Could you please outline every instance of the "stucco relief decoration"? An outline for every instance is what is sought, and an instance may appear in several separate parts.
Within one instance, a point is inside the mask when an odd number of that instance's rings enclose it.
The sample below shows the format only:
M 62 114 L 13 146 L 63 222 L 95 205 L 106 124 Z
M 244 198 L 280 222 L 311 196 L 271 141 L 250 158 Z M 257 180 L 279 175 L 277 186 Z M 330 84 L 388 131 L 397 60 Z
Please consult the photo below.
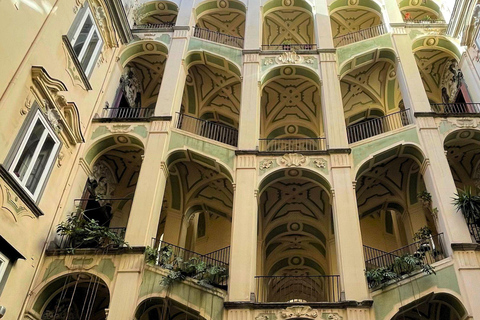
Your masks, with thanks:
M 110 198 L 113 194 L 117 184 L 113 174 L 107 164 L 102 161 L 98 161 L 92 169 L 92 173 L 89 177 L 89 181 L 90 187 L 95 195 L 100 198 Z
M 255 320 L 269 320 L 269 317 L 265 315 L 260 315 L 256 317 Z
M 444 101 L 448 103 L 453 103 L 456 98 L 457 94 L 462 82 L 463 78 L 463 74 L 458 65 L 458 62 L 455 60 L 447 61 L 444 69 L 444 73 L 441 80 L 442 94 Z
M 476 119 L 468 118 L 459 118 L 461 119 L 456 119 L 456 121 L 455 125 L 460 128 L 475 128 L 479 125 L 476 123 Z
M 95 19 L 100 33 L 102 33 L 106 46 L 110 48 L 118 46 L 113 25 L 109 18 L 105 13 L 108 9 L 104 8 L 104 3 L 100 1 L 96 0 L 89 0 L 89 4 L 91 9 L 94 14 Z
M 13 220 L 17 221 L 19 217 L 24 216 L 28 216 L 32 218 L 36 218 L 23 204 L 14 191 L 10 190 L 8 186 L 0 183 L 0 204 L 1 208 L 11 213 Z
M 289 154 L 284 154 L 280 160 L 281 164 L 287 167 L 299 167 L 305 164 L 306 162 L 306 157 L 301 154 L 295 153 L 287 153 Z
M 272 58 L 266 58 L 263 63 L 265 66 L 269 66 L 274 64 L 275 62 L 276 61 Z
M 281 312 L 281 317 L 284 319 L 294 319 L 298 318 L 307 319 L 316 319 L 318 315 L 317 311 L 308 306 L 297 306 L 293 307 L 289 307 L 285 309 L 285 310 Z
M 276 62 L 280 64 L 299 64 L 303 62 L 303 58 L 300 56 L 294 51 L 288 51 L 290 52 L 285 52 L 276 58 Z
M 316 167 L 319 168 L 323 169 L 326 168 L 327 164 L 327 161 L 325 159 L 321 158 L 317 159 L 316 158 L 313 162 Z
M 131 125 L 113 125 L 106 128 L 112 133 L 127 133 L 133 130 Z
M 130 107 L 134 108 L 140 106 L 141 83 L 138 79 L 135 72 L 135 68 L 131 67 L 126 67 L 120 79 L 120 86 Z
M 322 316 L 323 319 L 328 320 L 341 320 L 344 318 L 342 317 L 336 313 L 323 313 Z
M 305 63 L 310 64 L 314 64 L 315 60 L 314 57 L 308 56 L 309 57 L 305 57 Z
M 29 94 L 26 98 L 24 104 L 25 105 L 21 108 L 20 113 L 21 115 L 25 115 L 30 111 L 33 101 L 31 94 Z
M 263 160 L 260 162 L 259 169 L 263 171 L 263 170 L 267 170 L 271 168 L 273 164 L 273 160 L 267 159 L 265 160 Z

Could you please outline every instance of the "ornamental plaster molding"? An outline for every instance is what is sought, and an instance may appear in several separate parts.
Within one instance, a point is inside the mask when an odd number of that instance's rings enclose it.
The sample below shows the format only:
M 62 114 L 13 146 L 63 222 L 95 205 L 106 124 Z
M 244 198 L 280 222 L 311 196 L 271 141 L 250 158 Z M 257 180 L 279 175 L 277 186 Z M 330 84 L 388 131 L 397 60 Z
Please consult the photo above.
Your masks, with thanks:
M 477 253 L 474 251 L 456 251 L 455 253 L 459 266 L 460 269 L 476 269 L 480 268 L 479 259 L 479 257 L 477 257 Z
M 282 156 L 279 160 L 279 165 L 283 165 L 287 167 L 300 167 L 306 164 L 307 159 L 304 155 L 296 153 L 287 153 Z
M 320 52 L 319 54 L 321 63 L 322 62 L 336 62 L 336 54 L 333 52 Z
M 292 307 L 289 307 L 284 310 L 280 313 L 282 318 L 285 319 L 294 319 L 298 318 L 307 319 L 316 319 L 318 316 L 318 312 L 310 307 L 308 306 L 296 306 Z
M 109 12 L 105 2 L 100 0 L 88 0 L 90 8 L 92 12 L 98 28 L 103 37 L 105 44 L 108 48 L 118 47 L 118 42 L 116 37 L 116 33 L 112 22 L 110 16 L 105 12 Z
M 343 154 L 332 154 L 331 157 L 331 165 L 332 167 L 341 168 L 350 167 L 350 162 L 349 155 L 345 153 Z
M 300 56 L 294 51 L 288 51 L 290 52 L 285 52 L 276 58 L 275 61 L 279 64 L 299 64 L 303 63 L 304 59 Z
M 150 132 L 153 133 L 164 133 L 168 131 L 170 124 L 170 120 L 161 120 L 159 121 L 153 121 L 151 125 Z
M 269 320 L 269 317 L 266 315 L 260 315 L 256 317 L 255 316 L 255 320 Z
M 322 313 L 322 315 L 321 317 L 326 320 L 340 320 L 344 319 L 337 313 Z
M 239 168 L 247 169 L 248 168 L 256 168 L 256 159 L 255 155 L 239 155 L 237 158 L 237 160 L 236 167 Z
M 187 39 L 188 37 L 189 30 L 183 29 L 175 29 L 173 35 L 172 39 L 179 39 L 184 38 L 182 39 Z
M 259 169 L 262 171 L 267 170 L 271 168 L 273 164 L 273 160 L 271 159 L 264 159 L 266 160 L 262 160 L 259 165 Z
M 320 158 L 318 159 L 314 159 L 313 162 L 315 166 L 315 167 L 323 169 L 326 168 L 327 164 L 327 162 L 324 158 Z
M 132 131 L 133 129 L 131 125 L 121 124 L 117 124 L 113 125 L 107 126 L 107 130 L 111 133 L 127 133 Z
M 20 199 L 13 190 L 12 190 L 5 184 L 0 182 L 0 208 L 5 211 L 10 213 L 14 221 L 17 222 L 20 217 L 26 216 L 34 219 L 35 215 L 28 210 L 24 203 Z
M 257 53 L 247 53 L 245 54 L 244 55 L 244 63 L 258 63 L 259 61 L 259 54 Z M 268 60 L 270 59 L 264 59 L 266 60 L 264 61 Z M 273 64 L 273 60 L 272 62 L 271 64 Z M 271 59 L 272 60 L 274 59 Z

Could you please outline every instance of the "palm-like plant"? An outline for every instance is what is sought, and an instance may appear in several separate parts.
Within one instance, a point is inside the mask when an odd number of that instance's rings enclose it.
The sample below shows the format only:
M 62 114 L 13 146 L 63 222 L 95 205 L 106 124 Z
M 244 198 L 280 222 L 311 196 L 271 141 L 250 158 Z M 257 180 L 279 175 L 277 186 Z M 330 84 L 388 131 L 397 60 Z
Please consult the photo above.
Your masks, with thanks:
M 453 203 L 457 210 L 457 211 L 461 211 L 465 218 L 468 223 L 473 223 L 480 227 L 480 196 L 473 195 L 470 188 L 466 188 L 465 191 L 461 191 L 457 193 L 453 199 Z

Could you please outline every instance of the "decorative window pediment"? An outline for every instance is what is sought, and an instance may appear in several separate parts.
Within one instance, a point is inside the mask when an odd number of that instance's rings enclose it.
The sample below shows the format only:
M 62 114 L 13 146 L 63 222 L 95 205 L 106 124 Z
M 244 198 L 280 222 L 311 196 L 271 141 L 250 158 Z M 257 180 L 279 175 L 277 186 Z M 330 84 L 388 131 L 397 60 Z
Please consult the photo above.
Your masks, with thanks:
M 33 91 L 36 96 L 38 103 L 42 105 L 47 114 L 48 119 L 56 131 L 61 134 L 62 138 L 67 141 L 72 145 L 84 142 L 84 138 L 80 126 L 80 117 L 77 106 L 72 102 L 67 102 L 65 97 L 59 93 L 67 91 L 66 86 L 59 80 L 52 78 L 43 67 L 33 66 L 32 71 Z

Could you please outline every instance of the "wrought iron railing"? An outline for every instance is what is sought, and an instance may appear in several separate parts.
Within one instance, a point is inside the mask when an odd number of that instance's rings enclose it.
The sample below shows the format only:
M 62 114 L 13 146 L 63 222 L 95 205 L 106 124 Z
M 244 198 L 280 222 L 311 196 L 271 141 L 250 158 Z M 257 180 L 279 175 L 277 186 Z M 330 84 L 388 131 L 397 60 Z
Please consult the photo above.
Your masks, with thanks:
M 447 257 L 444 244 L 443 233 L 431 236 L 427 239 L 421 240 L 395 250 L 389 252 L 385 252 L 380 250 L 365 246 L 364 245 L 365 263 L 367 270 L 383 267 L 386 268 L 394 264 L 395 258 L 410 254 L 420 259 L 426 264 L 430 264 L 442 260 Z
M 318 137 L 319 138 L 285 138 L 263 139 L 259 139 L 259 151 L 280 152 L 305 151 L 321 151 L 326 150 L 326 139 Z
M 381 24 L 376 26 L 349 33 L 344 35 L 338 36 L 333 39 L 335 47 L 338 47 L 346 45 L 371 38 L 379 36 L 387 33 L 387 29 L 386 29 L 385 25 Z
M 409 109 L 390 114 L 389 115 L 365 121 L 360 123 L 347 126 L 347 134 L 349 143 L 353 143 L 359 141 L 384 133 L 390 131 L 395 130 L 413 123 L 413 120 Z
M 437 24 L 444 24 L 446 23 L 445 20 L 439 19 L 422 19 L 424 20 L 418 19 L 420 20 L 414 19 L 405 19 L 404 22 L 408 24 L 422 25 Z
M 262 50 L 265 51 L 290 51 L 292 50 L 299 51 L 316 50 L 318 45 L 314 44 L 263 44 L 262 46 Z
M 171 29 L 174 27 L 174 23 L 170 23 L 152 24 L 149 23 L 147 24 L 134 25 L 133 28 L 134 30 L 143 29 Z
M 194 37 L 215 42 L 222 44 L 239 48 L 243 48 L 244 44 L 244 40 L 243 38 L 230 35 L 219 32 L 201 28 L 197 27 L 193 27 L 193 35 Z
M 143 119 L 150 118 L 154 113 L 154 109 L 150 108 L 143 108 L 137 107 L 133 108 L 129 107 L 111 108 L 107 107 L 102 110 L 102 115 L 98 118 L 109 119 Z
M 480 225 L 479 221 L 475 221 L 474 219 L 466 219 L 466 221 L 469 231 L 471 235 L 477 243 L 480 243 Z
M 238 138 L 238 130 L 232 127 L 215 122 L 196 118 L 182 113 L 177 113 L 176 128 L 210 139 L 234 146 L 237 146 Z
M 204 256 L 214 259 L 214 260 L 223 262 L 228 265 L 229 264 L 230 254 L 230 246 L 228 246 L 223 248 L 222 248 L 206 254 Z
M 441 114 L 452 114 L 475 113 L 480 113 L 480 103 L 437 103 L 435 104 L 431 104 L 431 107 L 434 112 Z
M 226 269 L 228 274 L 229 261 L 216 260 L 216 257 L 221 258 L 225 258 L 221 253 L 217 256 L 214 254 L 210 256 L 213 252 L 209 254 L 201 254 L 167 242 L 152 237 L 152 246 L 158 253 L 156 264 L 161 267 L 165 267 L 167 265 L 174 265 L 179 261 L 188 261 L 194 259 L 198 261 L 204 262 L 206 266 L 213 266 Z M 228 276 L 223 276 L 219 275 L 213 282 L 217 284 L 219 287 L 226 288 Z M 224 247 L 222 250 L 227 251 Z M 168 254 L 164 253 L 168 252 Z
M 266 302 L 340 302 L 340 275 L 326 275 L 324 276 L 256 276 L 256 296 L 257 302 L 265 303 Z

